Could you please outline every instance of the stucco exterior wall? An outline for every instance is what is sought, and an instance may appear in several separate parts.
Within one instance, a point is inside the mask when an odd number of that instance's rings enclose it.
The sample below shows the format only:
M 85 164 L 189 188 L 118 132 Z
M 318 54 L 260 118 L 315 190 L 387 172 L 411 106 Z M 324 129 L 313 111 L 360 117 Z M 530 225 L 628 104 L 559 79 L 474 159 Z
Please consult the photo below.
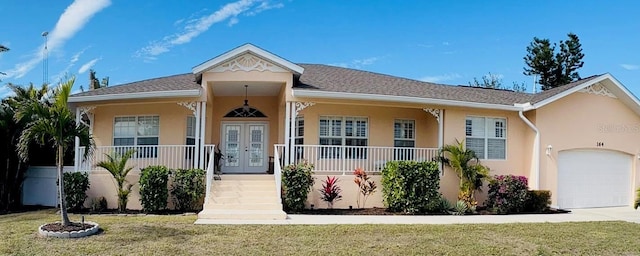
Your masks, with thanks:
M 537 110 L 536 124 L 541 134 L 540 162 L 541 180 L 541 189 L 551 190 L 553 204 L 557 204 L 557 179 L 558 153 L 564 150 L 579 149 L 594 149 L 613 150 L 623 152 L 632 156 L 632 176 L 633 188 L 637 188 L 640 182 L 638 172 L 640 163 L 636 156 L 640 151 L 640 117 L 616 98 L 577 92 L 547 105 Z M 550 154 L 546 156 L 546 150 L 549 145 L 553 146 Z M 632 190 L 629 198 L 634 198 Z M 597 145 L 602 142 L 602 146 Z
M 102 105 L 98 105 L 93 111 L 94 115 L 93 134 L 97 146 L 108 146 L 113 145 L 113 129 L 115 117 L 128 116 L 159 116 L 159 145 L 184 145 L 186 141 L 186 134 L 187 116 L 194 115 L 191 111 L 184 107 L 177 104 L 178 100 L 174 102 L 137 104 L 134 102 L 128 104 Z
M 336 174 L 317 174 L 313 175 L 315 182 L 313 187 L 308 196 L 306 203 L 306 207 L 309 208 L 312 203 L 316 209 L 321 208 L 328 208 L 327 203 L 321 199 L 321 193 L 318 191 L 322 189 L 323 180 L 326 180 L 327 176 L 333 177 L 334 176 L 338 178 L 337 184 L 342 190 L 342 198 L 340 201 L 334 202 L 334 209 L 347 209 L 351 206 L 357 209 L 357 198 L 359 195 L 361 199 L 361 203 L 360 207 L 362 207 L 362 197 L 359 191 L 359 187 L 354 182 L 354 176 L 350 173 L 346 175 Z M 377 190 L 367 198 L 365 206 L 369 208 L 377 207 L 380 208 L 384 207 L 382 192 L 381 175 L 371 175 L 370 173 L 371 180 L 377 184 Z
M 320 116 L 363 117 L 368 118 L 369 125 L 368 146 L 386 146 L 391 147 L 394 143 L 394 120 L 398 119 L 415 120 L 416 140 L 416 147 L 423 148 L 438 148 L 438 124 L 434 117 L 421 109 L 415 108 L 384 107 L 376 106 L 363 106 L 340 104 L 336 104 L 319 103 L 301 111 L 299 114 L 304 117 L 305 126 L 304 143 L 311 145 L 319 145 L 319 124 Z
M 507 122 L 506 160 L 481 160 L 481 164 L 490 167 L 490 175 L 504 175 L 508 174 L 529 176 L 530 164 L 530 158 L 526 156 L 531 154 L 532 148 L 531 132 L 529 127 L 520 119 L 517 112 L 507 111 L 487 110 L 463 108 L 447 108 L 444 112 L 444 144 L 453 144 L 457 140 L 463 141 L 466 137 L 465 128 L 465 121 L 467 116 L 474 116 L 506 118 Z M 455 173 L 449 168 L 445 168 L 444 176 L 441 179 L 441 191 L 446 198 L 453 202 L 457 200 L 457 196 L 459 184 L 459 180 Z M 478 193 L 477 198 L 481 205 L 486 198 L 486 185 L 482 193 Z

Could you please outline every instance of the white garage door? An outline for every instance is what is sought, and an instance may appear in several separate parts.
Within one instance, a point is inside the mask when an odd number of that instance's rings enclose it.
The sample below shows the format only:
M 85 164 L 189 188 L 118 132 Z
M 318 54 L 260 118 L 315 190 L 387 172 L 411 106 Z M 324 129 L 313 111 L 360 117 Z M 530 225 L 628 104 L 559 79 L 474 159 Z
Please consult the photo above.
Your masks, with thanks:
M 558 207 L 571 209 L 572 208 L 607 207 L 616 206 L 626 206 L 630 204 L 631 184 L 631 172 L 632 158 L 630 155 L 614 151 L 600 150 L 571 150 L 559 152 L 558 163 Z

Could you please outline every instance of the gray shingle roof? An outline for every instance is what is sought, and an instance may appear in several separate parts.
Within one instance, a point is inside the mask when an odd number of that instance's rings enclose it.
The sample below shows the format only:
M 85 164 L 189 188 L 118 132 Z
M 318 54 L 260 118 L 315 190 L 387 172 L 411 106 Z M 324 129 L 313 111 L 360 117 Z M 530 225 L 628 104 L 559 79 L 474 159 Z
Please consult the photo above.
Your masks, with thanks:
M 193 90 L 197 90 L 202 87 L 196 82 L 195 76 L 191 73 L 185 73 L 187 74 L 182 74 L 145 80 L 130 83 L 91 90 L 72 95 L 71 97 L 93 96 L 102 95 L 136 93 L 145 92 L 168 91 Z
M 370 94 L 451 100 L 456 101 L 504 105 L 512 106 L 516 103 L 536 103 L 596 78 L 597 76 L 588 77 L 563 86 L 535 94 L 496 89 L 438 84 L 365 71 L 319 64 L 297 64 L 304 68 L 304 72 L 294 84 L 294 88 L 300 90 L 317 90 L 335 92 Z M 163 91 L 197 90 L 201 87 L 196 81 L 195 75 L 191 73 L 183 74 L 151 79 L 98 89 L 75 94 L 70 97 L 92 96 L 116 94 Z

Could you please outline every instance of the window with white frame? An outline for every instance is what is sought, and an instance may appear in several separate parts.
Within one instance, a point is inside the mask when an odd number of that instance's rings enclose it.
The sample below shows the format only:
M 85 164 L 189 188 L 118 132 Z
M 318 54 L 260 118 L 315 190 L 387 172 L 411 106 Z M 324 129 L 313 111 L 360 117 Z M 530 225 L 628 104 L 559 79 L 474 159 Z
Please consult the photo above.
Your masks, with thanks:
M 394 122 L 394 160 L 413 160 L 415 155 L 415 120 L 408 120 L 396 119 Z
M 159 116 L 126 116 L 124 117 L 116 117 L 114 120 L 114 127 L 113 146 L 157 146 L 159 141 Z M 137 147 L 137 153 L 138 157 L 157 157 L 157 147 Z
M 502 160 L 506 159 L 506 152 L 507 124 L 505 118 L 475 117 L 470 116 L 466 118 L 465 126 L 466 140 L 466 147 L 474 151 L 480 159 L 493 159 Z
M 185 145 L 191 146 L 196 144 L 195 133 L 196 135 L 196 120 L 195 116 L 187 116 L 186 125 L 186 140 Z M 195 150 L 195 147 L 186 147 L 185 152 L 185 159 L 193 159 L 194 154 Z
M 295 135 L 294 133 L 295 143 L 297 145 L 303 145 L 304 143 L 304 117 L 302 116 L 298 116 L 297 118 L 296 116 L 295 127 Z
M 394 147 L 415 147 L 415 120 L 402 120 L 396 119 L 394 122 Z
M 188 116 L 187 118 L 186 131 L 186 145 L 195 145 L 196 122 L 196 120 L 195 116 Z
M 361 117 L 348 117 L 322 116 L 320 118 L 319 143 L 321 145 L 334 146 L 351 146 L 346 148 L 336 147 L 323 147 L 321 154 L 322 157 L 327 158 L 341 158 L 344 150 L 344 158 L 353 158 L 362 159 L 366 158 L 367 151 L 365 147 L 368 145 L 368 119 Z

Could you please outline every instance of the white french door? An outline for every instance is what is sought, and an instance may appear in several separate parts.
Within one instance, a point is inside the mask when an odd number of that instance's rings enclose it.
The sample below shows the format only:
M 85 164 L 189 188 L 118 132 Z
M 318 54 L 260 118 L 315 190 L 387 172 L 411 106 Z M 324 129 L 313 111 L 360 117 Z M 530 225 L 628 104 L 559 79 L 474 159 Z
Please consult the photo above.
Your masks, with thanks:
M 222 170 L 225 173 L 264 173 L 268 170 L 267 155 L 267 145 L 268 127 L 267 123 L 255 122 L 222 122 L 222 133 L 222 152 L 224 155 L 224 160 Z

